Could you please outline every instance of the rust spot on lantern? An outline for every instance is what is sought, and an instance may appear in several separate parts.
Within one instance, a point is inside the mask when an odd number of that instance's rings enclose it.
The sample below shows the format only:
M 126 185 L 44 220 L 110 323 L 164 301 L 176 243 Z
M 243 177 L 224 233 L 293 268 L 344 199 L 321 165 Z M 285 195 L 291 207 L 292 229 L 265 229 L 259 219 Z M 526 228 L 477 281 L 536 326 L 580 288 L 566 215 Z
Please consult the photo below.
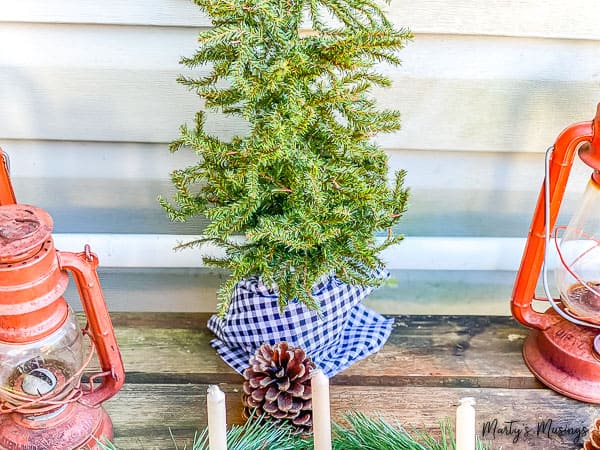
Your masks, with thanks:
M 540 381 L 563 395 L 587 402 L 600 404 L 600 362 L 598 358 L 600 325 L 600 279 L 593 278 L 600 275 L 600 229 L 596 236 L 585 229 L 594 228 L 600 209 L 594 206 L 599 199 L 600 167 L 600 103 L 593 120 L 572 125 L 564 130 L 547 153 L 546 176 L 539 195 L 523 256 L 514 286 L 511 304 L 513 316 L 523 324 L 533 329 L 524 342 L 523 353 L 526 364 Z M 554 234 L 549 231 L 554 229 L 576 153 L 594 171 L 580 207 L 568 227 L 559 227 Z M 554 299 L 549 291 L 544 266 L 547 248 L 551 240 L 554 236 L 560 262 L 556 271 L 560 299 Z M 541 272 L 547 294 L 547 299 L 539 299 L 534 296 Z M 534 299 L 548 301 L 552 307 L 544 312 L 535 311 L 531 305 Z M 565 233 L 560 240 L 557 232 L 565 228 Z
M 36 450 L 72 448 L 98 448 L 97 439 L 112 439 L 112 422 L 100 404 L 118 392 L 124 381 L 124 368 L 96 270 L 98 260 L 88 247 L 81 253 L 62 252 L 55 249 L 52 235 L 53 221 L 48 213 L 36 206 L 17 204 L 8 172 L 7 157 L 0 151 L 0 357 L 3 363 L 0 367 L 0 448 Z M 79 292 L 88 323 L 83 333 L 72 311 L 63 296 L 68 283 L 68 272 L 71 272 Z M 90 376 L 90 386 L 81 384 L 82 373 L 96 351 L 101 372 Z M 84 338 L 89 336 L 91 352 L 85 352 Z

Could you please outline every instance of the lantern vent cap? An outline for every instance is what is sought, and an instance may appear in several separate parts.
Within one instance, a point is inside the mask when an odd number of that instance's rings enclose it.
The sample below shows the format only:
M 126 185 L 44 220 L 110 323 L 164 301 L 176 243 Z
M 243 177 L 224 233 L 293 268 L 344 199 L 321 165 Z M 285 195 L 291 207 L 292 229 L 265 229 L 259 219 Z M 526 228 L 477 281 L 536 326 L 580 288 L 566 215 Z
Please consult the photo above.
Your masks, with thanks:
M 22 261 L 29 258 L 37 253 L 43 246 L 45 242 L 51 238 L 51 234 L 53 227 L 53 223 L 52 219 L 48 213 L 42 209 L 34 206 L 21 204 L 12 204 L 0 206 L 0 264 L 10 263 Z

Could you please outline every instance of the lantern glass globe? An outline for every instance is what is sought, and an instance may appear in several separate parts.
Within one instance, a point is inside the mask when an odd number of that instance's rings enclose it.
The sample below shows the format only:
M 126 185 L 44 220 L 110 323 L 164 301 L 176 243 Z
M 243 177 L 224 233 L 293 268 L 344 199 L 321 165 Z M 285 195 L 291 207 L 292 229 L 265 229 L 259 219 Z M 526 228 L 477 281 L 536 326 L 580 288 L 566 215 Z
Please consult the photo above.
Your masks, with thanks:
M 61 326 L 49 335 L 41 339 L 27 343 L 0 343 L 0 397 L 10 405 L 17 406 L 23 401 L 23 397 L 40 397 L 44 395 L 58 395 L 62 392 L 69 392 L 79 383 L 80 375 L 76 376 L 83 364 L 84 360 L 83 335 L 72 309 L 69 307 L 67 318 Z
M 560 292 L 562 301 L 570 313 L 578 318 L 600 325 L 600 187 L 592 178 L 587 187 L 579 207 L 568 225 L 564 230 L 558 249 L 560 261 L 555 271 L 556 284 Z

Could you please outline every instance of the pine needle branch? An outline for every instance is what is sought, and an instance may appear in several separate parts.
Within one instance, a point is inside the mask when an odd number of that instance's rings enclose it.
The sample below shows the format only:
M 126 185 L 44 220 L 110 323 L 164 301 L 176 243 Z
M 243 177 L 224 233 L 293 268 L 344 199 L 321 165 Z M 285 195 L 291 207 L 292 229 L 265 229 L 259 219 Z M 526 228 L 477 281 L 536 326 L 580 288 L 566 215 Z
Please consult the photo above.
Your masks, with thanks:
M 396 131 L 400 126 L 400 113 L 381 109 L 371 95 L 374 87 L 390 87 L 390 78 L 378 72 L 378 63 L 399 64 L 398 53 L 413 34 L 390 23 L 376 0 L 265 0 L 246 2 L 231 0 L 194 0 L 197 5 L 212 22 L 212 28 L 199 34 L 197 51 L 180 61 L 191 70 L 177 81 L 201 98 L 205 112 L 198 112 L 194 126 L 181 125 L 179 137 L 170 144 L 170 151 L 191 150 L 198 156 L 198 163 L 173 171 L 170 179 L 176 191 L 170 202 L 163 197 L 158 200 L 172 221 L 187 221 L 201 215 L 211 223 L 196 233 L 207 238 L 182 245 L 192 248 L 210 242 L 225 250 L 224 258 L 204 258 L 209 266 L 229 269 L 231 278 L 219 291 L 219 312 L 225 314 L 235 283 L 246 277 L 259 276 L 278 289 L 281 305 L 295 298 L 317 308 L 310 294 L 310 285 L 333 271 L 348 281 L 376 287 L 381 282 L 368 271 L 380 263 L 375 235 L 396 225 L 407 205 L 408 191 L 402 188 L 403 178 L 397 176 L 394 187 L 389 188 L 386 152 L 371 139 L 377 134 Z M 235 121 L 236 126 L 245 120 L 246 132 L 232 137 L 230 132 L 208 133 L 206 120 L 213 118 L 215 113 Z M 316 32 L 309 36 L 301 37 L 301 28 L 306 12 Z M 245 238 L 249 245 L 233 243 L 235 235 Z M 390 237 L 383 246 L 397 244 L 401 238 Z M 231 128 L 228 121 L 221 129 Z
M 430 433 L 417 430 L 410 432 L 398 423 L 390 423 L 379 415 L 373 417 L 357 412 L 351 412 L 344 415 L 341 422 L 332 422 L 332 446 L 334 450 L 455 450 L 456 446 L 453 428 L 449 420 L 440 421 L 439 429 L 440 439 L 433 437 Z M 266 420 L 262 416 L 248 421 L 242 426 L 234 425 L 227 432 L 227 450 L 313 450 L 313 442 L 311 436 L 298 436 L 290 426 Z M 201 433 L 197 434 L 194 439 L 193 450 L 209 450 L 208 441 L 208 430 L 204 429 Z M 102 450 L 119 450 L 115 445 L 107 441 L 97 443 Z M 492 450 L 491 445 L 476 439 L 476 450 Z

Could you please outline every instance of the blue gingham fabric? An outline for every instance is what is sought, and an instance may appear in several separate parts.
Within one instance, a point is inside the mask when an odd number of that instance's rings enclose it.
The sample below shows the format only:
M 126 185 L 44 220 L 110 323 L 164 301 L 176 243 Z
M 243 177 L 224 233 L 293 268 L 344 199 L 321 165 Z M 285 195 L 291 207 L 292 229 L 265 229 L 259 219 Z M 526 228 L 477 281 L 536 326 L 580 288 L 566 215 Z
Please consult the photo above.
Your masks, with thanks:
M 313 296 L 320 304 L 321 314 L 296 301 L 291 303 L 280 313 L 277 294 L 254 278 L 241 281 L 235 287 L 230 308 L 225 318 L 221 319 L 215 315 L 209 319 L 208 327 L 216 336 L 211 343 L 223 360 L 241 374 L 249 365 L 249 359 L 263 343 L 273 344 L 284 341 L 294 346 L 302 348 L 318 367 L 330 378 L 357 361 L 380 350 L 390 335 L 394 319 L 387 319 L 362 305 L 361 301 L 375 288 L 345 284 L 335 277 L 331 277 L 315 286 Z M 375 275 L 388 278 L 388 271 L 381 270 Z

